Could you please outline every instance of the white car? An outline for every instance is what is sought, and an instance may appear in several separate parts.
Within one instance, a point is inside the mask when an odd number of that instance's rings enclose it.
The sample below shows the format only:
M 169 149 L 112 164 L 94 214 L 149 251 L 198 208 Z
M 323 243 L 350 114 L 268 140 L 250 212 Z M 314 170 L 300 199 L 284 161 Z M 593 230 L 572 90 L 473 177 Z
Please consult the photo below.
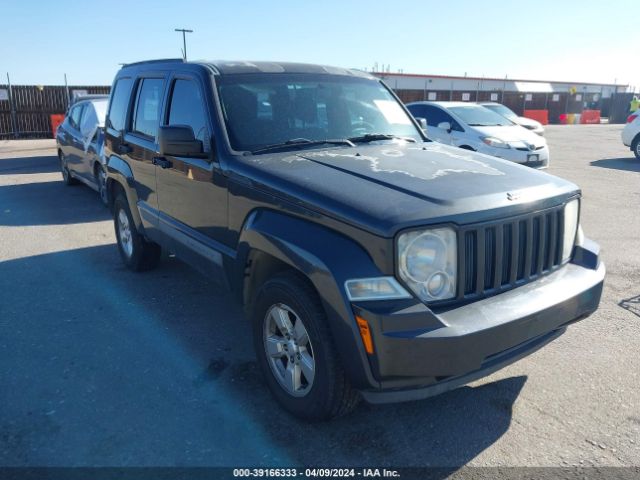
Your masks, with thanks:
M 536 120 L 521 116 L 519 116 L 509 108 L 499 103 L 491 102 L 482 102 L 479 104 L 505 117 L 515 123 L 539 135 L 544 135 L 544 128 L 542 124 Z
M 535 168 L 546 168 L 549 164 L 550 155 L 546 140 L 506 118 L 480 105 L 466 102 L 415 102 L 405 105 L 417 120 L 424 119 L 427 125 L 427 136 L 435 141 L 486 154 Z
M 631 149 L 637 158 L 640 159 L 640 110 L 639 110 L 628 116 L 627 123 L 621 133 L 623 144 Z

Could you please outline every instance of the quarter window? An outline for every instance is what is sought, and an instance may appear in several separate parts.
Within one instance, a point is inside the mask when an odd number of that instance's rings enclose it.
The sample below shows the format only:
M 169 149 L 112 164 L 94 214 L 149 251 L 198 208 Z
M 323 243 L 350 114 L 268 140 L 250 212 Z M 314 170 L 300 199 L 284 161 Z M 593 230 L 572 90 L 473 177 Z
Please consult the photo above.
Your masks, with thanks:
M 203 150 L 207 153 L 210 149 L 210 141 L 204 99 L 201 91 L 197 84 L 193 81 L 189 80 L 178 79 L 174 83 L 170 106 L 168 122 L 169 125 L 183 125 L 191 127 L 194 133 L 195 138 L 203 142 Z
M 133 131 L 151 138 L 155 139 L 157 133 L 158 127 L 160 103 L 162 98 L 164 81 L 161 79 L 148 78 L 140 80 L 133 123 Z

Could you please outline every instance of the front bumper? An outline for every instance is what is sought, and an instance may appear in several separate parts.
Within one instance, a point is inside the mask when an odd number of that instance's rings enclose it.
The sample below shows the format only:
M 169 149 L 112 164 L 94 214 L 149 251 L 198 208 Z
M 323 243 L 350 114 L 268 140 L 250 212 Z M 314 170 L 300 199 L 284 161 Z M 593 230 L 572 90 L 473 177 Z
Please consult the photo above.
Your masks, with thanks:
M 429 397 L 489 374 L 531 353 L 562 333 L 567 325 L 588 316 L 597 309 L 602 291 L 606 267 L 598 259 L 596 252 L 577 247 L 574 262 L 553 273 L 510 291 L 456 308 L 435 313 L 419 302 L 410 305 L 399 302 L 392 306 L 383 307 L 355 305 L 356 314 L 368 320 L 374 339 L 375 355 L 370 357 L 373 372 L 380 382 L 380 389 L 362 391 L 364 398 L 373 403 L 395 402 Z

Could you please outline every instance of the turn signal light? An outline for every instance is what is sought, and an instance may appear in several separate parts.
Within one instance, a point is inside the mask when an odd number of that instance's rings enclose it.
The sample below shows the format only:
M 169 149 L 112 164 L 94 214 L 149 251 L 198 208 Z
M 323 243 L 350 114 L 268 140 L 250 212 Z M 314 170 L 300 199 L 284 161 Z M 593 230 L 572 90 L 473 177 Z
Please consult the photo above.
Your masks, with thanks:
M 370 355 L 374 353 L 373 343 L 369 326 L 366 320 L 356 315 L 356 319 L 365 349 L 366 353 Z

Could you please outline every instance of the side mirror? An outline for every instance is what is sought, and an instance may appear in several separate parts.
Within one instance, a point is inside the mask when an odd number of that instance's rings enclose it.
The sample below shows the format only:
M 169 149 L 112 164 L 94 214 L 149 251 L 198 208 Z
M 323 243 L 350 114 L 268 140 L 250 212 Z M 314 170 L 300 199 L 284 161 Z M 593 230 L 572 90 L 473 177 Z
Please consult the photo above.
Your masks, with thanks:
M 174 125 L 170 126 L 160 126 L 158 134 L 159 151 L 160 155 L 191 157 L 200 157 L 204 156 L 203 145 L 200 140 L 196 140 L 193 130 L 190 126 L 182 125 Z
M 439 129 L 446 130 L 448 134 L 449 133 L 451 132 L 452 128 L 451 129 L 451 124 L 448 122 L 442 122 L 437 125 L 437 126 Z
M 427 122 L 425 118 L 420 117 L 416 117 L 416 120 L 419 124 L 422 130 L 426 131 L 427 127 Z

